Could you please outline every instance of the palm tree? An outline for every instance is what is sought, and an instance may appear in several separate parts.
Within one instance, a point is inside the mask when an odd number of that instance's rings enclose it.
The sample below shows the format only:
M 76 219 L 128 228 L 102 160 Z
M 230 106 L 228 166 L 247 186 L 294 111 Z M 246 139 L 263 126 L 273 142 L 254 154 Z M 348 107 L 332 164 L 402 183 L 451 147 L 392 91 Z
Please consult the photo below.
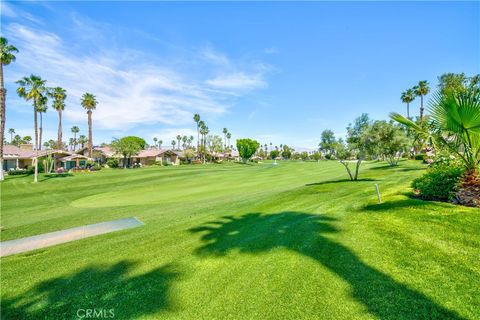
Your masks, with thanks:
M 415 97 L 416 97 L 415 93 L 413 89 L 408 89 L 401 94 L 401 98 L 402 102 L 407 104 L 407 118 L 410 118 L 409 108 L 409 104 L 414 101 Z
M 226 136 L 228 141 L 228 144 L 226 145 L 230 145 L 231 134 L 229 131 Z
M 80 135 L 78 141 L 78 142 L 80 145 L 81 149 L 83 149 L 86 143 L 87 145 L 88 141 L 85 135 Z
M 71 131 L 74 135 L 73 142 L 73 151 L 77 150 L 76 149 L 77 142 L 76 135 L 80 130 L 79 131 L 79 127 L 75 126 L 74 125 L 71 129 Z
M 159 148 L 158 147 L 157 142 L 158 140 L 155 136 L 153 139 L 155 147 Z
M 8 131 L 8 132 L 11 136 L 10 142 L 12 145 L 13 139 L 13 135 L 15 134 L 15 130 L 12 128 L 11 127 Z
M 176 138 L 178 142 L 177 146 L 178 146 L 179 149 L 180 147 L 181 142 L 180 144 L 180 142 L 182 138 L 182 136 L 181 135 L 177 135 Z
M 66 94 L 66 90 L 60 87 L 55 87 L 50 90 L 50 97 L 54 99 L 53 100 L 52 107 L 58 112 L 59 120 L 58 126 L 57 143 L 57 149 L 61 149 L 63 144 L 62 139 L 62 112 L 64 111 L 65 105 L 65 100 L 67 96 Z
M 192 143 L 194 139 L 193 135 L 192 134 L 189 138 L 189 142 L 188 143 L 190 149 L 191 147 L 191 143 Z
M 431 115 L 427 126 L 420 125 L 394 112 L 389 116 L 394 120 L 403 124 L 415 131 L 426 139 L 430 140 L 436 149 L 446 149 L 460 158 L 464 166 L 465 170 L 461 183 L 461 189 L 457 195 L 458 202 L 468 205 L 475 205 L 480 206 L 480 195 L 477 190 L 480 190 L 480 180 L 478 171 L 480 164 L 480 126 L 480 92 L 472 91 L 465 93 L 446 93 L 448 94 L 435 93 L 429 106 L 429 111 Z M 477 198 L 472 200 L 471 197 L 466 197 L 462 190 L 467 190 L 466 193 L 476 194 Z
M 21 97 L 28 101 L 33 99 L 34 119 L 35 145 L 35 150 L 38 151 L 39 147 L 38 131 L 37 116 L 37 108 L 39 103 L 40 103 L 47 91 L 46 84 L 46 80 L 43 80 L 38 76 L 32 74 L 30 77 L 25 77 L 15 82 L 20 85 L 17 89 L 17 94 Z M 34 161 L 35 169 L 34 182 L 38 182 L 38 158 L 36 157 Z
M 183 144 L 182 144 L 184 151 L 186 147 L 186 145 L 188 138 L 185 134 L 182 138 L 182 139 Z
M 39 143 L 40 149 L 42 145 L 43 129 L 43 118 L 42 114 L 47 112 L 48 107 L 47 105 L 48 99 L 46 95 L 44 97 L 43 95 L 37 107 L 37 110 L 39 114 L 40 118 L 39 133 Z
M 200 115 L 195 113 L 194 118 L 193 118 L 197 125 L 197 150 L 198 152 L 199 144 L 199 137 L 200 133 L 199 135 L 200 125 Z
M 6 110 L 6 91 L 4 85 L 3 66 L 9 65 L 11 62 L 15 61 L 16 58 L 14 54 L 18 52 L 17 48 L 13 46 L 8 44 L 8 40 L 4 37 L 0 37 L 0 181 L 4 180 L 3 165 L 3 149 L 5 132 Z
M 96 109 L 96 107 L 98 103 L 95 96 L 93 94 L 89 93 L 85 93 L 82 97 L 81 104 L 84 109 L 87 110 L 88 120 L 88 131 L 89 129 L 88 138 L 88 152 L 90 159 L 92 156 L 92 124 L 92 110 Z
M 163 140 L 159 140 L 158 143 L 158 147 L 160 150 L 163 143 Z
M 223 128 L 223 131 L 222 131 L 224 135 L 224 148 L 226 149 L 227 144 L 226 141 L 226 136 L 228 132 L 227 128 Z
M 69 138 L 70 151 L 71 150 L 75 149 L 74 148 L 74 146 L 76 142 L 74 138 Z
M 171 143 L 172 147 L 172 150 L 175 150 L 176 141 L 174 140 L 173 139 Z
M 419 81 L 418 85 L 413 88 L 414 91 L 417 96 L 420 96 L 421 100 L 420 113 L 420 120 L 424 119 L 423 118 L 424 110 L 423 101 L 423 97 L 427 94 L 428 94 L 430 90 L 428 81 L 424 80 L 423 81 Z

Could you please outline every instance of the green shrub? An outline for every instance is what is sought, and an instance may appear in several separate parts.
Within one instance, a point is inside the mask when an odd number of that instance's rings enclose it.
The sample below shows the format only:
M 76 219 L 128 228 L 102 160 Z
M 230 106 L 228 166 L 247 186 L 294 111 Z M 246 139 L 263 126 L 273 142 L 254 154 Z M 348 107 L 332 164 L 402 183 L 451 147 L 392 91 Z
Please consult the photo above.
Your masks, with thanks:
M 23 169 L 19 169 L 21 170 L 10 170 L 8 171 L 8 175 L 13 176 L 18 175 L 22 175 L 31 174 L 34 172 L 32 171 L 27 170 Z
M 106 163 L 109 166 L 107 167 L 114 168 L 118 168 L 119 166 L 119 162 L 117 158 L 111 158 L 107 160 Z
M 415 160 L 420 160 L 425 161 L 427 157 L 426 154 L 416 154 L 414 157 Z
M 459 179 L 463 173 L 463 168 L 457 165 L 441 163 L 435 163 L 428 168 L 426 173 L 412 182 L 412 187 L 422 199 L 429 200 L 446 201 L 450 200 L 454 192 L 458 190 L 458 185 Z
M 102 169 L 102 166 L 99 164 L 98 163 L 94 163 L 92 166 L 93 170 L 98 171 Z

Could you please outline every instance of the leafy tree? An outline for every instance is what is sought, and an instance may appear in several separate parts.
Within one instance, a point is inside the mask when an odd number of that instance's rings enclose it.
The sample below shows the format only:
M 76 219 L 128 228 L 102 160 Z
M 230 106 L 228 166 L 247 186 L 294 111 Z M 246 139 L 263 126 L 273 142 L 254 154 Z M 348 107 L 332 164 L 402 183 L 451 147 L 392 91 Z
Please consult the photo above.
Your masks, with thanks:
M 98 103 L 95 96 L 93 94 L 89 93 L 85 93 L 82 97 L 81 102 L 82 107 L 86 110 L 87 110 L 88 120 L 88 151 L 89 157 L 92 157 L 93 140 L 92 139 L 92 111 L 95 110 Z
M 246 138 L 244 139 L 238 139 L 236 143 L 236 146 L 240 156 L 241 157 L 243 162 L 247 163 L 249 159 L 253 156 L 259 147 L 260 145 L 256 140 L 248 139 L 250 138 Z
M 33 100 L 34 118 L 35 146 L 35 150 L 39 149 L 38 129 L 37 118 L 37 108 L 39 104 L 43 98 L 47 93 L 46 80 L 43 80 L 38 76 L 32 74 L 30 77 L 25 77 L 21 79 L 16 82 L 19 86 L 17 89 L 17 93 L 20 97 L 25 99 L 27 101 Z M 34 165 L 34 182 L 38 182 L 38 160 L 39 159 L 35 158 Z
M 6 90 L 4 84 L 3 66 L 8 65 L 16 60 L 15 54 L 19 51 L 15 46 L 9 44 L 7 39 L 3 37 L 0 37 L 0 181 L 4 180 L 3 161 L 3 150 L 5 135 L 6 111 Z
M 424 108 L 423 97 L 427 94 L 428 94 L 430 90 L 428 81 L 424 80 L 423 81 L 419 81 L 418 85 L 413 87 L 414 93 L 415 91 L 416 96 L 420 96 L 421 100 L 420 113 L 420 120 L 424 119 L 423 118 L 424 112 Z
M 66 94 L 66 90 L 60 87 L 56 87 L 52 89 L 51 89 L 49 93 L 50 96 L 53 100 L 52 107 L 58 112 L 59 120 L 57 138 L 57 147 L 60 149 L 62 146 L 62 112 L 64 111 L 65 107 L 65 101 L 67 96 Z
M 441 94 L 456 94 L 469 92 L 476 91 L 480 91 L 480 74 L 475 75 L 471 77 L 467 77 L 464 73 L 455 74 L 457 73 L 446 73 L 438 77 L 438 87 Z
M 322 157 L 321 153 L 317 151 L 316 151 L 312 154 L 312 158 L 316 161 L 318 162 Z
M 282 145 L 283 150 L 282 148 L 281 156 L 285 159 L 290 159 L 294 150 L 295 149 L 293 149 L 286 145 Z
M 353 124 L 349 124 L 347 128 L 347 137 L 346 141 L 352 149 L 353 148 L 357 148 L 357 147 L 361 141 L 362 137 L 367 129 L 370 125 L 372 121 L 369 119 L 368 114 L 364 113 L 359 117 L 355 119 Z
M 334 134 L 332 130 L 327 129 L 322 132 L 321 137 L 321 141 L 319 144 L 320 149 L 323 153 L 331 155 L 334 154 L 337 142 Z
M 308 152 L 301 152 L 300 154 L 300 158 L 304 161 L 308 160 L 309 159 L 309 155 Z
M 383 121 L 376 121 L 363 132 L 361 139 L 361 143 L 363 147 L 369 155 L 384 156 L 391 166 L 397 165 L 403 153 L 408 150 L 409 140 L 403 130 L 399 127 L 382 120 Z
M 270 159 L 272 159 L 272 160 L 276 158 L 280 155 L 279 151 L 275 149 L 276 150 L 271 150 L 269 154 Z
M 123 167 L 126 168 L 127 166 L 127 161 L 133 156 L 138 154 L 144 148 L 146 144 L 145 140 L 139 137 L 133 136 L 128 136 L 123 138 L 114 140 L 111 145 L 112 150 L 118 155 L 122 155 L 124 159 L 123 163 Z
M 415 93 L 413 89 L 408 89 L 401 94 L 401 98 L 402 102 L 407 104 L 407 118 L 410 118 L 410 115 L 409 104 L 414 101 L 415 97 L 416 97 Z
M 222 151 L 223 149 L 222 143 L 222 139 L 220 136 L 216 135 L 209 135 L 207 138 L 207 145 L 210 152 L 211 153 L 216 152 L 214 153 L 218 153 Z
M 456 92 L 443 94 L 440 92 L 435 93 L 429 106 L 429 110 L 431 117 L 426 127 L 419 126 L 414 122 L 398 114 L 394 113 L 390 115 L 392 119 L 405 125 L 409 128 L 416 131 L 421 135 L 431 140 L 436 150 L 440 150 L 444 149 L 458 156 L 461 160 L 465 170 L 461 183 L 461 189 L 457 194 L 458 201 L 466 205 L 475 205 L 480 206 L 480 179 L 478 174 L 480 163 L 480 93 L 476 90 L 469 90 L 463 93 Z

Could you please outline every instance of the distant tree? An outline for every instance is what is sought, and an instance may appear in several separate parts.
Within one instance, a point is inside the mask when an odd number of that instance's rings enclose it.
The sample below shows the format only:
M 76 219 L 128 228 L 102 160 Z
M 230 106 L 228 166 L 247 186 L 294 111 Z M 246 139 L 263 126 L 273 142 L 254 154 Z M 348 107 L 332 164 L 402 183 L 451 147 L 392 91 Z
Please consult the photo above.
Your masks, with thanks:
M 153 139 L 155 147 L 158 147 L 158 138 L 154 137 Z
M 308 152 L 301 152 L 300 154 L 300 158 L 304 161 L 308 160 L 309 159 L 309 155 Z
M 40 120 L 39 129 L 39 143 L 40 147 L 42 145 L 43 129 L 43 113 L 47 113 L 46 112 L 48 108 L 47 102 L 48 100 L 47 95 L 43 95 L 45 96 L 42 96 L 38 103 L 37 108 L 37 112 L 38 110 Z
M 332 130 L 326 129 L 328 130 L 324 130 L 321 134 L 321 141 L 319 144 L 319 150 L 326 154 L 330 155 L 334 154 L 336 147 L 337 141 L 334 134 Z
M 92 131 L 92 111 L 95 110 L 98 103 L 95 96 L 93 94 L 89 93 L 85 93 L 82 97 L 81 102 L 82 107 L 86 110 L 87 110 L 88 120 L 88 151 L 89 157 L 92 157 L 93 142 Z
M 176 141 L 174 140 L 172 140 L 171 145 L 172 145 L 172 149 L 175 150 Z
M 366 130 L 368 129 L 372 122 L 369 118 L 367 113 L 365 113 L 355 119 L 353 123 L 347 126 L 347 137 L 346 141 L 351 149 L 358 149 L 362 138 Z
M 123 163 L 123 167 L 126 168 L 127 166 L 127 161 L 133 156 L 138 154 L 141 150 L 145 148 L 146 142 L 145 140 L 139 137 L 133 136 L 128 136 L 120 139 L 116 139 L 111 143 L 111 147 L 115 154 L 122 155 L 124 159 Z
M 415 93 L 413 89 L 408 89 L 401 94 L 401 98 L 402 102 L 407 104 L 407 118 L 410 118 L 410 115 L 409 104 L 414 101 L 415 97 L 416 97 Z
M 59 118 L 57 138 L 57 149 L 61 149 L 63 144 L 62 129 L 62 114 L 65 108 L 65 101 L 67 96 L 66 94 L 66 90 L 60 87 L 55 87 L 48 92 L 50 96 L 53 100 L 52 106 L 58 113 Z
M 8 131 L 8 132 L 10 135 L 11 136 L 10 143 L 13 144 L 13 137 L 15 133 L 15 130 L 12 128 L 11 127 Z
M 185 134 L 182 138 L 182 145 L 184 150 L 186 149 L 188 138 Z
M 230 146 L 231 133 L 229 131 L 226 135 L 228 143 L 227 146 Z
M 294 151 L 295 150 L 286 145 L 281 145 L 282 149 L 281 156 L 285 159 L 290 159 Z
M 178 144 L 177 143 L 178 149 L 180 149 L 182 137 L 181 135 L 177 135 L 176 137 Z
M 28 144 L 31 143 L 32 139 L 32 137 L 30 136 L 24 136 L 22 140 L 25 141 L 23 142 Z
M 272 159 L 272 160 L 278 157 L 280 153 L 279 152 L 278 150 L 271 150 L 269 154 L 270 159 Z
M 228 129 L 227 128 L 223 128 L 223 132 L 222 130 L 224 137 L 224 149 L 228 148 L 227 147 L 227 141 L 226 137 L 228 133 Z
M 223 149 L 222 139 L 220 136 L 216 135 L 211 135 L 207 136 L 207 146 L 210 153 L 218 153 L 222 151 Z
M 438 77 L 438 87 L 441 95 L 454 94 L 460 94 L 473 93 L 480 92 L 480 74 L 475 75 L 471 77 L 467 77 L 464 73 L 455 74 L 457 73 L 446 73 Z
M 391 166 L 397 165 L 403 153 L 408 150 L 410 142 L 405 133 L 400 127 L 383 120 L 381 121 L 376 121 L 363 132 L 361 139 L 364 147 L 369 155 L 375 155 L 384 157 Z
M 21 144 L 25 143 L 25 142 L 21 137 L 20 135 L 15 135 L 12 140 L 11 143 L 13 145 L 19 146 Z
M 247 163 L 249 159 L 253 156 L 259 147 L 259 143 L 255 140 L 250 139 L 246 138 L 247 139 L 238 139 L 236 144 L 239 154 L 242 159 L 244 163 Z
M 423 81 L 419 81 L 418 85 L 413 88 L 414 91 L 417 96 L 420 96 L 421 100 L 420 113 L 420 120 L 422 120 L 424 115 L 424 108 L 423 99 L 425 95 L 429 93 L 430 90 L 428 81 L 424 80 Z
M 316 161 L 318 162 L 322 157 L 320 152 L 316 151 L 312 154 L 312 156 L 311 157 Z
M 71 128 L 71 132 L 74 134 L 73 143 L 73 151 L 77 150 L 76 149 L 77 141 L 76 135 L 80 130 L 78 126 L 74 126 Z
M 197 149 L 198 151 L 200 140 L 200 115 L 195 113 L 194 118 L 193 118 L 197 125 Z
M 80 135 L 78 139 L 78 144 L 80 144 L 80 148 L 83 149 L 88 142 L 88 140 L 85 135 Z
M 163 140 L 158 140 L 158 147 L 160 150 L 163 143 Z

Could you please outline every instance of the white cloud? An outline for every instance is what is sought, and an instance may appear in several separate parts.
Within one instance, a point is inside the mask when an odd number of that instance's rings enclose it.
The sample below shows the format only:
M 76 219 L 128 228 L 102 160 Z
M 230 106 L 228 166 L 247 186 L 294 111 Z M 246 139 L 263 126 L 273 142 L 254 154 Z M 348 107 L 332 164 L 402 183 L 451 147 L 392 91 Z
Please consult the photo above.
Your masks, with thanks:
M 103 27 L 88 28 L 88 20 L 80 20 L 77 15 L 72 24 L 82 28 L 79 32 L 84 36 L 66 41 L 57 34 L 38 28 L 34 29 L 19 23 L 10 23 L 4 27 L 7 38 L 19 48 L 14 71 L 9 72 L 7 80 L 12 82 L 31 73 L 37 74 L 48 80 L 48 86 L 61 86 L 68 90 L 67 107 L 65 111 L 66 119 L 72 121 L 85 121 L 85 114 L 79 103 L 82 93 L 89 92 L 95 94 L 99 103 L 93 117 L 95 126 L 100 129 L 113 130 L 127 130 L 139 125 L 152 124 L 161 124 L 179 126 L 192 123 L 192 114 L 197 113 L 215 118 L 225 113 L 232 106 L 231 94 L 243 94 L 245 90 L 257 89 L 266 86 L 263 72 L 250 73 L 242 70 L 223 54 L 210 49 L 202 52 L 203 58 L 211 61 L 214 72 L 219 75 L 210 80 L 206 74 L 191 75 L 182 68 L 176 69 L 169 65 L 165 66 L 155 62 L 147 55 L 129 48 L 111 49 L 103 47 L 99 36 L 87 34 L 92 32 L 101 33 Z M 79 40 L 96 42 L 89 46 L 92 50 L 78 50 Z M 24 108 L 24 102 L 16 99 L 11 102 L 13 108 Z M 76 50 L 71 48 L 74 42 Z
M 255 74 L 247 74 L 243 72 L 237 72 L 235 73 L 223 74 L 216 77 L 212 79 L 206 81 L 206 83 L 214 87 L 222 89 L 233 90 L 249 90 L 261 88 L 266 86 L 266 82 L 263 78 L 263 75 L 259 73 Z

